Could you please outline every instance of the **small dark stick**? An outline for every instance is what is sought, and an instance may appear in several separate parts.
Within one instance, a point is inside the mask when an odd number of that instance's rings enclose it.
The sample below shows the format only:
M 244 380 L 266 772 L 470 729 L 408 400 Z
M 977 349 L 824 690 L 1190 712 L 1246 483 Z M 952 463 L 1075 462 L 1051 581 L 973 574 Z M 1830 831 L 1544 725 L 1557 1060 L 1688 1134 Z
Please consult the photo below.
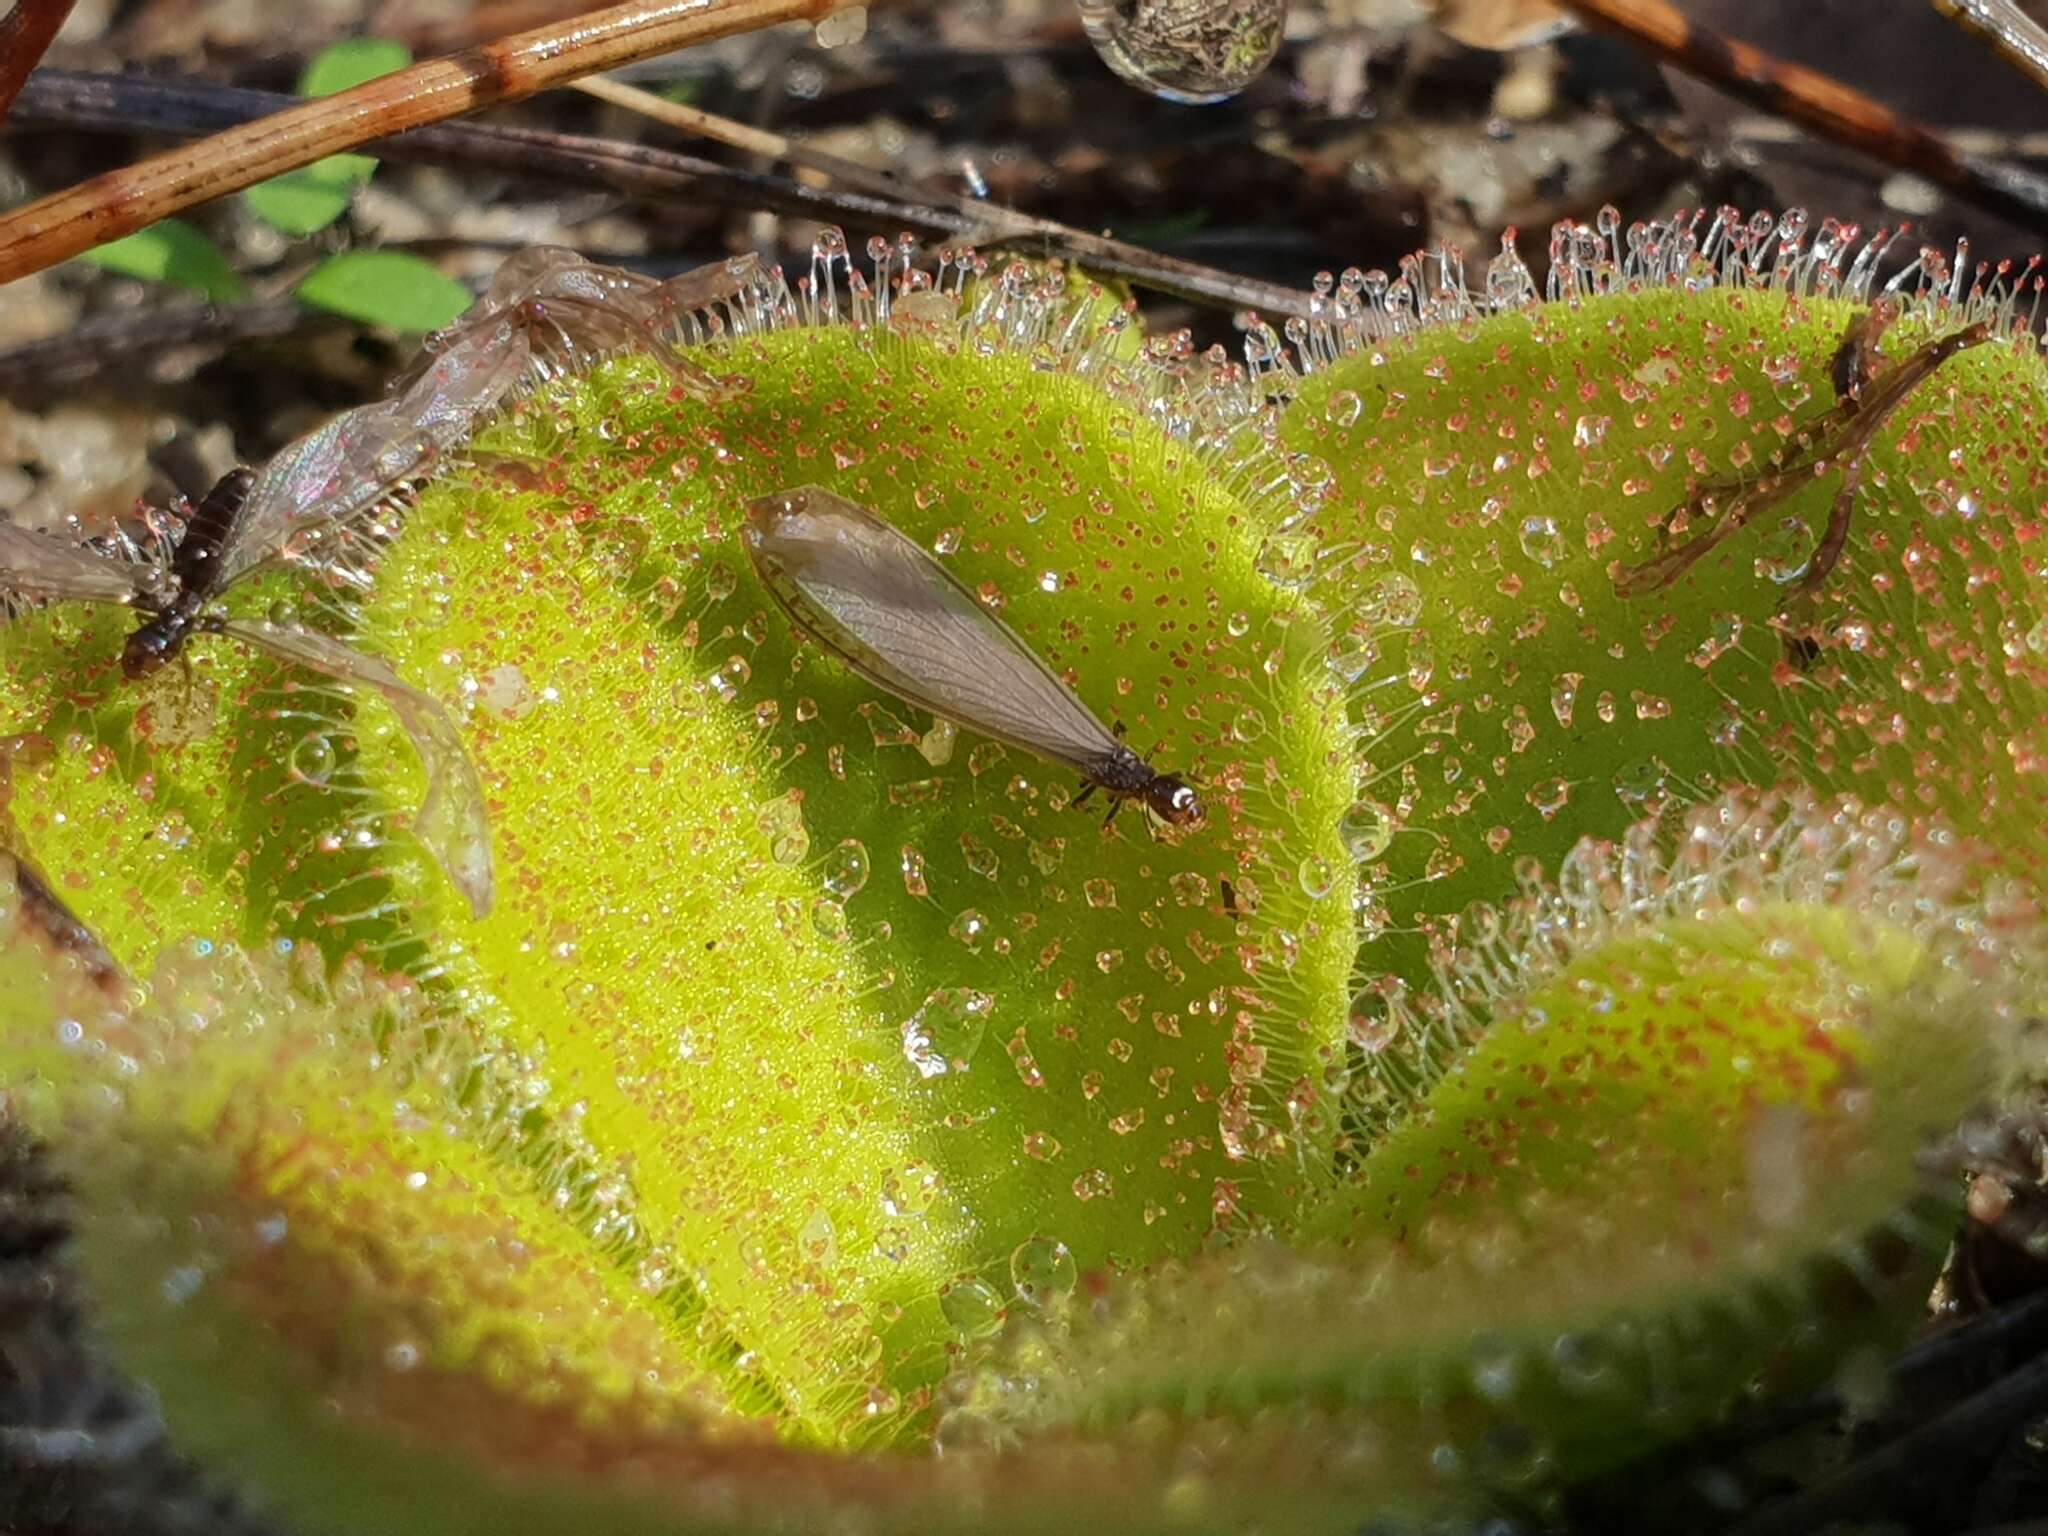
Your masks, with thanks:
M 1720 481 L 1703 484 L 1664 520 L 1666 528 L 1719 513 L 1702 531 L 1648 559 L 1616 571 L 1617 594 L 1628 600 L 1671 587 L 1703 557 L 1812 482 L 1839 471 L 1844 478 L 1807 568 L 1789 602 L 1810 601 L 1836 568 L 1846 546 L 1865 453 L 1891 417 L 1950 357 L 1992 339 L 1994 327 L 1984 320 L 1932 339 L 1891 369 L 1879 371 L 1878 340 L 1897 316 L 1888 300 L 1850 322 L 1829 366 L 1838 401 L 1806 424 L 1819 429 L 1817 440 L 1791 463 L 1749 481 Z
M 1138 800 L 1172 826 L 1197 825 L 1204 815 L 1195 789 L 1176 774 L 1159 772 L 1122 743 L 1019 637 L 921 546 L 868 510 L 819 487 L 803 487 L 750 501 L 741 540 L 769 592 L 799 629 L 868 681 L 913 705 L 972 730 L 1069 767 L 1087 780 L 1076 805 L 1100 788 L 1113 801 L 1111 815 L 1125 800 Z

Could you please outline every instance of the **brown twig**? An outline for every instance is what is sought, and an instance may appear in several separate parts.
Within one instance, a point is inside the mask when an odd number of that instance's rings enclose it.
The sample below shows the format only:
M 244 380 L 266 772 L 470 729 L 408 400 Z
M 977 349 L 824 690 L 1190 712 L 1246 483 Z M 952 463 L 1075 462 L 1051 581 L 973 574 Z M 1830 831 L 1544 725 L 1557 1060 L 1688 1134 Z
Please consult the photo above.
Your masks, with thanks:
M 805 186 L 785 177 L 724 166 L 700 158 L 618 141 L 533 129 L 450 123 L 421 128 L 364 146 L 386 160 L 489 172 L 550 185 L 600 188 L 652 202 L 688 199 L 721 207 L 756 208 L 888 234 L 906 228 L 923 235 L 954 236 L 961 232 L 955 222 L 937 218 L 913 202 L 881 199 Z M 106 75 L 45 69 L 28 82 L 17 109 L 15 124 L 125 133 L 208 134 L 266 117 L 294 99 L 274 93 L 207 83 L 172 81 L 137 75 Z
M 1935 10 L 1991 46 L 2000 57 L 2044 88 L 2048 88 L 2048 31 L 2011 0 L 1931 0 Z
M 274 339 L 349 323 L 283 297 L 225 306 L 182 304 L 175 308 L 116 312 L 84 320 L 61 334 L 0 349 L 0 397 L 46 399 L 50 392 L 81 389 L 114 375 L 131 383 L 139 372 L 146 375 L 163 356 L 196 347 L 219 347 L 234 343 Z
M 12 8 L 0 22 L 0 122 L 4 120 L 22 86 L 65 23 L 76 0 L 16 0 Z
M 1042 254 L 1126 279 L 1135 285 L 1208 304 L 1255 309 L 1282 316 L 1308 316 L 1311 295 L 1173 257 L 999 205 L 966 198 L 950 192 L 911 188 L 886 174 L 771 131 L 668 100 L 620 81 L 591 76 L 571 83 L 574 89 L 692 134 L 818 172 L 868 195 L 913 197 L 952 222 L 952 232 L 981 247 L 1028 246 Z
M 2023 168 L 1962 154 L 1936 133 L 1830 76 L 1777 58 L 1749 44 L 1692 23 L 1666 0 L 1561 0 L 1565 6 L 1595 28 L 1623 37 L 1664 61 L 1760 109 L 1797 121 L 1821 136 L 1926 178 L 1984 209 L 2048 235 L 2048 180 Z
M 586 188 L 597 187 L 656 202 L 685 197 L 722 206 L 756 208 L 887 235 L 900 231 L 966 243 L 1031 243 L 1036 249 L 1138 285 L 1214 305 L 1285 315 L 1306 314 L 1308 294 L 1187 262 L 984 204 L 922 201 L 926 194 L 872 173 L 894 196 L 807 186 L 786 176 L 731 167 L 659 148 L 585 136 L 481 124 L 440 124 L 367 145 L 391 161 L 458 167 Z M 266 92 L 202 83 L 43 70 L 28 84 L 17 109 L 16 127 L 40 125 L 99 131 L 206 134 L 263 116 L 290 99 Z M 997 221 L 1004 215 L 1023 226 L 1006 228 Z
M 189 207 L 398 131 L 443 121 L 483 107 L 528 96 L 586 73 L 786 21 L 819 19 L 858 0 L 631 0 L 618 5 L 422 63 L 326 98 L 317 99 L 99 177 L 0 216 L 0 283 L 24 276 Z

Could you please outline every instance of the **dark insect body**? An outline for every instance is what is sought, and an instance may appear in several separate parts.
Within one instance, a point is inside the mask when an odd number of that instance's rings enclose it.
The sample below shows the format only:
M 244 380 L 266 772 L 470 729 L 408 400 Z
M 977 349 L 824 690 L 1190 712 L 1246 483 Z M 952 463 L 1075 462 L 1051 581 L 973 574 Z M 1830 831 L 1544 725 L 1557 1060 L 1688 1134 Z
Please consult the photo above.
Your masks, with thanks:
M 189 634 L 204 628 L 203 611 L 224 586 L 221 556 L 256 478 L 253 471 L 239 466 L 221 477 L 189 517 L 169 564 L 177 595 L 153 611 L 156 615 L 129 637 L 121 657 L 124 674 L 132 680 L 149 675 L 179 655 Z M 137 606 L 149 611 L 146 599 L 137 598 Z
M 984 735 L 1073 769 L 1087 781 L 1075 805 L 1099 789 L 1111 800 L 1110 820 L 1126 801 L 1138 801 L 1173 826 L 1195 826 L 1204 816 L 1196 790 L 1178 775 L 1157 770 L 1119 740 L 1026 644 L 926 550 L 875 514 L 827 490 L 807 486 L 750 501 L 741 540 L 766 587 L 797 628 L 864 678 L 910 704 Z
M 1888 371 L 1881 368 L 1879 341 L 1899 315 L 1896 303 L 1887 299 L 1851 320 L 1830 362 L 1830 377 L 1838 401 L 1808 424 L 1819 431 L 1809 447 L 1787 465 L 1752 479 L 1704 483 L 1665 519 L 1666 531 L 1697 519 L 1709 519 L 1703 531 L 1647 560 L 1618 570 L 1615 583 L 1622 598 L 1640 597 L 1672 586 L 1703 557 L 1813 481 L 1839 471 L 1843 477 L 1816 547 L 1786 606 L 1812 602 L 1838 565 L 1849 538 L 1867 450 L 1894 413 L 1951 357 L 1992 338 L 1993 325 L 1982 321 L 1931 340 Z
M 125 642 L 120 663 L 127 678 L 144 678 L 178 656 L 193 633 L 224 634 L 341 682 L 368 684 L 392 706 L 427 769 L 428 789 L 414 829 L 480 918 L 493 904 L 494 878 L 483 793 L 453 721 L 437 701 L 407 684 L 382 662 L 318 632 L 259 620 L 233 620 L 211 606 L 243 578 L 284 556 L 285 533 L 319 526 L 319 520 L 273 494 L 259 500 L 252 493 L 276 472 L 275 462 L 260 475 L 241 468 L 224 475 L 186 521 L 167 565 L 133 561 L 0 522 L 0 591 L 34 601 L 80 600 L 127 606 L 151 616 Z M 281 456 L 284 480 L 308 462 L 305 443 Z

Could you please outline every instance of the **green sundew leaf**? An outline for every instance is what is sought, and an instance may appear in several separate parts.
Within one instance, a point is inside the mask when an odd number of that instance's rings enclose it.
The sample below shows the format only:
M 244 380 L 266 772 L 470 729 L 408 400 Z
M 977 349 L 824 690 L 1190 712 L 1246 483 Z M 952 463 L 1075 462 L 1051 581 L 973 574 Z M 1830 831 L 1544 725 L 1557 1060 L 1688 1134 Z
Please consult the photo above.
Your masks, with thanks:
M 422 259 L 404 252 L 366 250 L 345 252 L 327 259 L 312 270 L 294 291 L 306 303 L 358 320 L 413 332 L 430 332 L 449 324 L 466 310 L 474 298 L 469 291 Z
M 1900 850 L 1889 814 L 1807 805 L 1744 824 L 1762 835 L 1672 868 L 1672 897 L 1584 924 L 1575 955 L 1557 959 L 1560 924 L 1504 928 L 1501 947 L 1552 946 L 1527 985 L 1473 975 L 1495 1025 L 1306 1223 L 1293 1248 L 1246 1249 L 1112 1286 L 1071 1333 L 1021 1330 L 1007 1343 L 1042 1391 L 977 1403 L 992 1432 L 1026 1435 L 1055 1422 L 1109 1434 L 1171 1414 L 1216 1447 L 1248 1428 L 1253 1450 L 1209 1462 L 1216 1475 L 1264 1487 L 1260 1410 L 1277 1411 L 1300 1453 L 1370 1443 L 1360 1496 L 1416 1500 L 1439 1473 L 1491 1481 L 1582 1476 L 1703 1423 L 1761 1380 L 1784 1390 L 1822 1378 L 1854 1348 L 1892 1345 L 1919 1314 L 1953 1221 L 1954 1194 L 1918 1166 L 1928 1138 L 1946 1134 L 1997 1085 L 2021 1010 L 1998 957 L 1977 971 L 1942 910 L 1952 877 L 1938 853 Z M 1784 898 L 1836 882 L 1834 902 Z
M 79 259 L 126 276 L 172 283 L 223 302 L 241 298 L 248 288 L 219 247 L 193 227 L 178 219 L 168 219 L 84 253 Z
M 405 44 L 395 39 L 368 37 L 341 40 L 325 48 L 305 66 L 298 83 L 298 94 L 310 98 L 331 95 L 404 68 L 412 62 L 412 53 Z
M 356 618 L 366 643 L 432 696 L 457 703 L 492 806 L 500 906 L 473 924 L 407 830 L 423 789 L 415 753 L 372 697 L 349 702 L 222 639 L 194 647 L 201 691 L 125 684 L 114 665 L 123 617 L 58 608 L 0 632 L 0 694 L 9 733 L 53 743 L 14 761 L 9 810 L 26 844 L 120 957 L 136 967 L 181 935 L 372 955 L 458 1003 L 461 1024 L 504 1060 L 533 1062 L 529 1166 L 537 1179 L 573 1169 L 571 1214 L 618 1234 L 603 1256 L 621 1275 L 686 1277 L 693 1297 L 679 1344 L 744 1414 L 772 1413 L 787 1439 L 847 1449 L 912 1442 L 930 1431 L 938 1380 L 1008 1310 L 1051 1302 L 1095 1272 L 1193 1250 L 1220 1232 L 1278 1225 L 1327 1177 L 1333 1123 L 1322 1096 L 1344 1032 L 1352 887 L 1334 826 L 1350 795 L 1349 740 L 1324 679 L 1318 614 L 1257 569 L 1263 513 L 1135 408 L 1014 354 L 960 346 L 934 304 L 913 327 L 777 333 L 707 354 L 753 387 L 727 401 L 679 396 L 644 358 L 574 381 L 482 440 L 493 455 L 557 460 L 557 489 L 537 493 L 463 471 L 423 495 Z M 947 557 L 1101 711 L 1203 787 L 1210 821 L 1184 835 L 1071 808 L 1072 773 L 962 732 L 955 739 L 812 652 L 769 608 L 733 535 L 734 508 L 777 486 L 821 480 L 874 506 Z M 403 1212 L 368 1202 L 363 1219 L 380 1229 Z M 291 594 L 281 575 L 251 605 Z M 624 1187 L 589 1170 L 630 1168 Z
M 1304 543 L 1345 557 L 1322 561 L 1314 589 L 1333 613 L 1377 768 L 1351 832 L 1370 879 L 1362 970 L 1424 985 L 1430 940 L 1470 904 L 1510 898 L 1522 859 L 1553 871 L 1581 836 L 1613 838 L 1642 815 L 1674 816 L 1730 787 L 1796 782 L 1950 825 L 2038 894 L 2048 882 L 2048 584 L 2033 550 L 2048 467 L 2048 363 L 2024 340 L 1999 341 L 1954 356 L 1890 417 L 1868 452 L 1840 564 L 1808 606 L 1793 591 L 1822 536 L 1842 477 L 1832 471 L 1730 537 L 1669 589 L 1622 597 L 1615 573 L 1702 529 L 1708 517 L 1665 536 L 1663 522 L 1700 482 L 1755 478 L 1823 432 L 1835 401 L 1830 365 L 1856 307 L 1766 291 L 1681 293 L 1656 289 L 1422 330 L 1314 373 L 1285 417 L 1288 445 L 1326 465 L 1331 491 Z M 1893 362 L 1956 321 L 1918 318 L 1884 338 Z M 1418 1042 L 1407 1041 L 1373 1062 L 1397 1093 Z

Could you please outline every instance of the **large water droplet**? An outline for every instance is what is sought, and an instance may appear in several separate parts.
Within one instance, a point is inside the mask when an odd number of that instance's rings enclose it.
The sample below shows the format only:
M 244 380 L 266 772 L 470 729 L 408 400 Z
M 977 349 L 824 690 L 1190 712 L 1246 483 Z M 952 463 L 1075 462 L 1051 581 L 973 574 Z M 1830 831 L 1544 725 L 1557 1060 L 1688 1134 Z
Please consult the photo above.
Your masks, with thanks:
M 1077 1267 L 1072 1254 L 1064 1243 L 1046 1236 L 1035 1236 L 1020 1244 L 1013 1252 L 1010 1263 L 1011 1279 L 1018 1297 L 1029 1305 L 1043 1307 L 1071 1294 L 1077 1282 Z
M 293 747 L 290 758 L 290 770 L 295 777 L 310 784 L 325 785 L 336 766 L 337 756 L 333 744 L 325 734 L 314 731 L 303 738 Z
M 778 863 L 787 865 L 801 862 L 809 853 L 809 837 L 802 818 L 800 794 L 791 791 L 763 805 L 757 815 L 757 826 L 768 840 L 771 857 Z
M 1383 856 L 1391 842 L 1394 831 L 1393 818 L 1383 807 L 1372 801 L 1362 799 L 1349 808 L 1340 820 L 1339 832 L 1354 863 L 1368 863 Z
M 941 1311 L 950 1327 L 961 1336 L 971 1339 L 989 1336 L 1001 1326 L 1003 1308 L 1002 1299 L 995 1289 L 979 1279 L 965 1278 L 948 1283 L 940 1289 Z
M 1369 628 L 1407 629 L 1420 619 L 1423 601 L 1420 589 L 1412 579 L 1400 572 L 1389 572 L 1377 578 L 1360 596 L 1357 612 L 1357 619 Z
M 1266 68 L 1279 48 L 1286 20 L 1286 0 L 1081 0 L 1079 11 L 1087 35 L 1107 65 L 1130 84 L 1168 100 L 1197 104 L 1222 100 L 1242 90 Z
M 959 913 L 949 926 L 949 935 L 972 950 L 978 951 L 988 932 L 988 920 L 979 910 L 968 908 Z
M 1564 541 L 1555 519 L 1545 514 L 1526 518 L 1521 525 L 1520 544 L 1523 553 L 1547 569 L 1563 558 L 1565 551 Z
M 826 857 L 822 873 L 823 883 L 827 891 L 843 900 L 858 894 L 866 885 L 871 870 L 868 852 L 859 840 L 850 838 L 841 841 Z
M 904 1055 L 924 1079 L 966 1070 L 985 1036 L 994 997 L 965 987 L 935 989 L 900 1028 Z
M 1305 587 L 1314 577 L 1317 542 L 1313 535 L 1304 533 L 1279 533 L 1268 538 L 1258 552 L 1256 564 L 1259 573 L 1277 586 L 1291 590 Z

